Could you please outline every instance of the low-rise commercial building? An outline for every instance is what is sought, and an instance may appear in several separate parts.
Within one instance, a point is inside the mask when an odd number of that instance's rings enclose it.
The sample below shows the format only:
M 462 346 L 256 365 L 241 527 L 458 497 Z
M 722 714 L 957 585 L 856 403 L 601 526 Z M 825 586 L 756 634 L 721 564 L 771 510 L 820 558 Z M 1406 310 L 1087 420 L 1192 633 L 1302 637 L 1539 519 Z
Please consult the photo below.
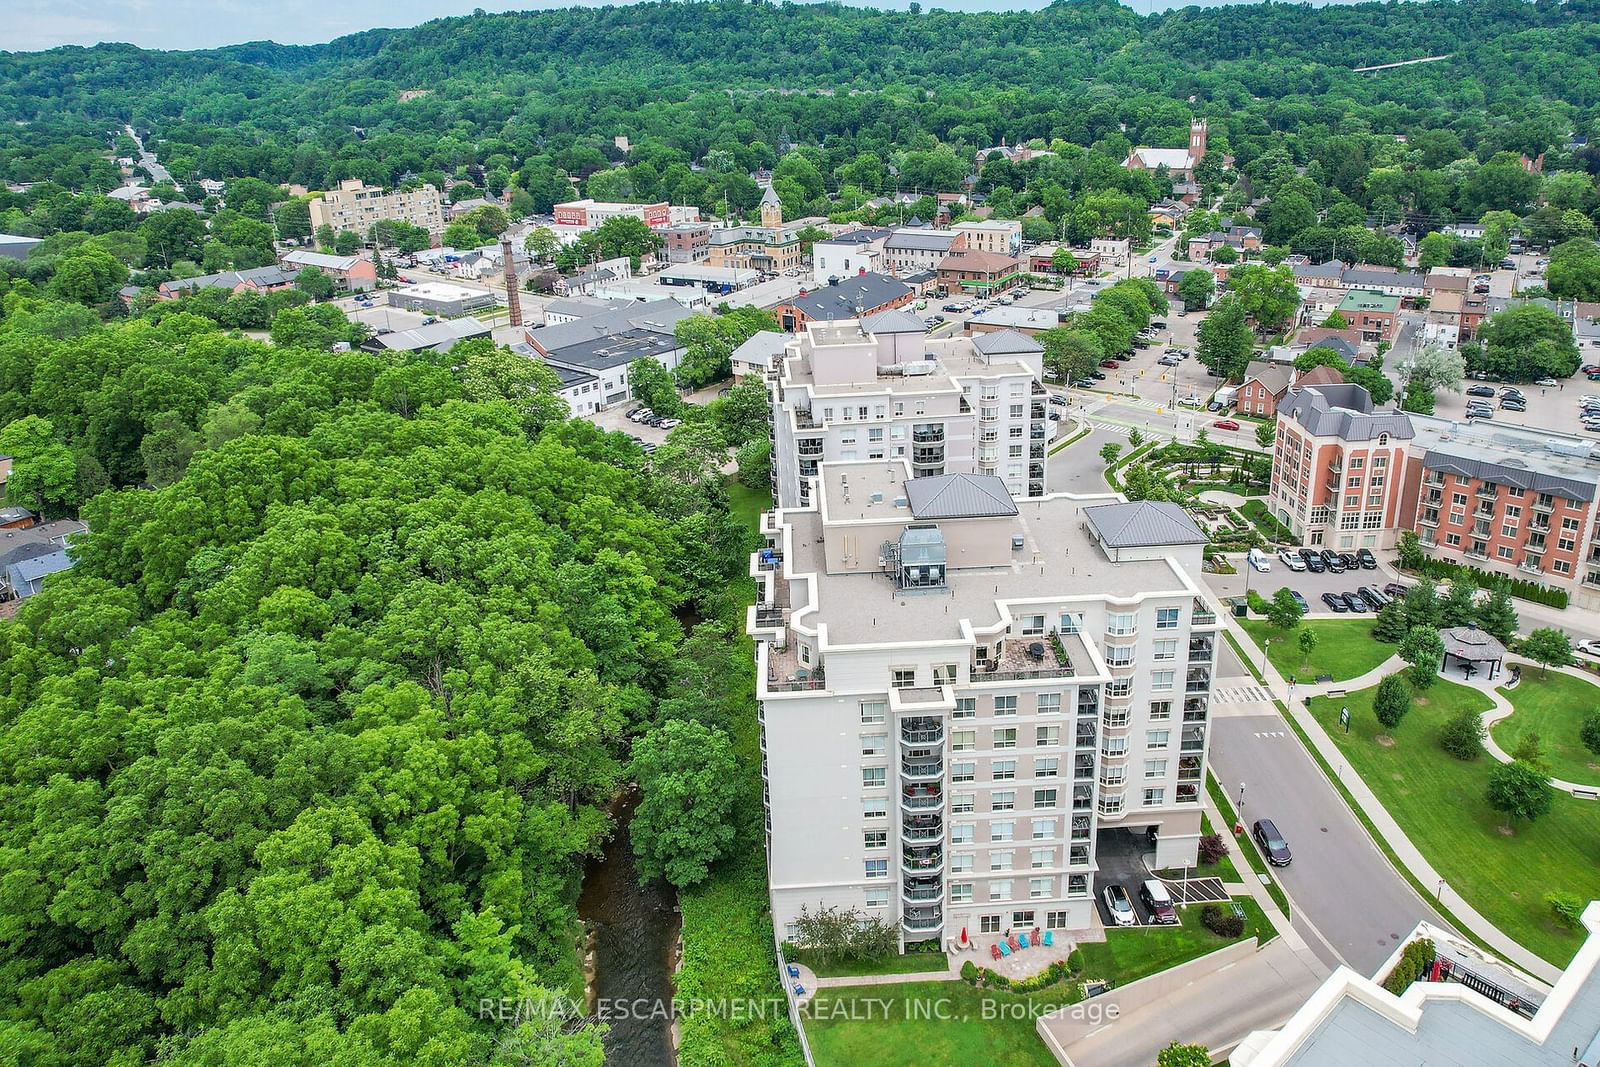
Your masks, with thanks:
M 871 273 L 855 275 L 838 283 L 810 291 L 802 290 L 799 295 L 774 307 L 772 311 L 785 331 L 793 332 L 803 329 L 808 323 L 852 319 L 904 307 L 914 302 L 915 295 L 911 287 L 894 278 Z
M 372 261 L 358 256 L 340 256 L 305 250 L 293 250 L 280 254 L 278 263 L 284 268 L 300 271 L 313 266 L 333 280 L 336 286 L 350 292 L 368 292 L 377 286 L 376 267 Z
M 236 271 L 230 271 L 162 282 L 157 288 L 157 296 L 164 301 L 204 289 L 222 289 L 234 294 L 245 292 L 271 292 L 292 288 L 300 270 L 296 267 L 275 265 Z
M 415 352 L 428 350 L 446 352 L 462 341 L 490 337 L 490 327 L 475 318 L 469 317 L 446 319 L 401 330 L 382 330 L 363 344 L 362 348 L 368 351 Z
M 421 312 L 445 318 L 456 318 L 478 310 L 495 306 L 497 298 L 488 290 L 431 281 L 392 289 L 387 292 L 387 301 L 390 306 Z
M 1364 342 L 1375 343 L 1395 340 L 1398 324 L 1399 297 L 1377 291 L 1361 289 L 1350 289 L 1337 307 L 1337 311 L 1351 327 L 1359 331 Z
M 1001 293 L 1020 284 L 1022 277 L 1021 261 L 1013 256 L 964 249 L 955 251 L 941 260 L 936 269 L 936 275 L 941 286 L 949 293 L 961 292 L 980 297 L 986 297 Z
M 919 227 L 908 227 L 893 231 L 883 242 L 884 270 L 894 274 L 907 274 L 936 269 L 939 263 L 954 250 L 964 246 L 964 238 L 952 231 L 940 231 Z
M 665 299 L 636 303 L 558 325 L 526 330 L 526 340 L 533 353 L 553 368 L 594 375 L 599 385 L 598 405 L 604 407 L 630 400 L 633 396 L 628 375 L 629 366 L 635 359 L 652 358 L 669 370 L 675 370 L 685 351 L 675 337 L 675 325 L 693 312 L 676 300 Z
M 961 237 L 966 248 L 973 251 L 984 252 L 1003 257 L 1014 258 L 1020 254 L 1022 237 L 1021 224 L 1019 220 L 982 220 L 978 221 L 964 221 L 956 223 L 950 228 L 951 232 Z

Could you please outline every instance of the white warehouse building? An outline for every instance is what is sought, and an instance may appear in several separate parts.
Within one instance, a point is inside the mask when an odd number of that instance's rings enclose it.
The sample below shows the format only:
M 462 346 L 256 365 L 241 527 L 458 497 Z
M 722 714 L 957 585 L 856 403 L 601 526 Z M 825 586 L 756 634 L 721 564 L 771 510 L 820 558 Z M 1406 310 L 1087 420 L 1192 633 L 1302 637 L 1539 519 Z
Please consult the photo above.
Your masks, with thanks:
M 761 519 L 767 547 L 751 558 L 760 591 L 746 623 L 757 644 L 770 894 L 776 930 L 793 940 L 801 909 L 849 907 L 899 926 L 902 943 L 955 940 L 964 928 L 983 951 L 1006 931 L 1036 927 L 1074 932 L 1093 926 L 1097 838 L 1154 829 L 1156 866 L 1193 864 L 1198 848 L 1217 613 L 1196 583 L 1205 536 L 1179 506 L 1103 495 L 1014 500 L 998 478 L 968 473 L 913 479 L 909 460 L 822 463 L 809 507 L 775 509 Z

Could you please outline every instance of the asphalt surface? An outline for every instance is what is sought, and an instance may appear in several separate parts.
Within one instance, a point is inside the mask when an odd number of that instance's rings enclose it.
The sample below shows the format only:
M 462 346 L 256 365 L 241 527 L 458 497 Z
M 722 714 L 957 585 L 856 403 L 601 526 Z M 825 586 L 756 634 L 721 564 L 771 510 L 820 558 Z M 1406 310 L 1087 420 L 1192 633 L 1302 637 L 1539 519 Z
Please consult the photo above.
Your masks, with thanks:
M 1246 784 L 1243 817 L 1247 829 L 1257 818 L 1271 817 L 1290 846 L 1294 862 L 1273 871 L 1292 899 L 1293 924 L 1326 963 L 1345 962 L 1362 974 L 1372 974 L 1422 919 L 1447 927 L 1382 855 L 1287 724 L 1268 703 L 1231 703 L 1213 698 L 1210 767 L 1232 802 L 1237 803 L 1240 783 Z M 1255 685 L 1226 644 L 1219 657 L 1218 690 Z M 1249 869 L 1241 856 L 1235 862 L 1244 875 Z M 1329 946 L 1339 959 L 1327 959 Z

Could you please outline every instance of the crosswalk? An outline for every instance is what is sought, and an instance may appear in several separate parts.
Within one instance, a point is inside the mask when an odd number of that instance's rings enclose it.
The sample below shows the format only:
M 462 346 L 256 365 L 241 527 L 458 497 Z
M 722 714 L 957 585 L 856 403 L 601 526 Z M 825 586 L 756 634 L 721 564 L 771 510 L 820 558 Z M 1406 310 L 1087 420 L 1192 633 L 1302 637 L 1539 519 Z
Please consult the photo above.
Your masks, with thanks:
M 1273 698 L 1265 688 L 1257 684 L 1223 687 L 1217 687 L 1212 690 L 1212 703 L 1224 703 L 1271 702 Z

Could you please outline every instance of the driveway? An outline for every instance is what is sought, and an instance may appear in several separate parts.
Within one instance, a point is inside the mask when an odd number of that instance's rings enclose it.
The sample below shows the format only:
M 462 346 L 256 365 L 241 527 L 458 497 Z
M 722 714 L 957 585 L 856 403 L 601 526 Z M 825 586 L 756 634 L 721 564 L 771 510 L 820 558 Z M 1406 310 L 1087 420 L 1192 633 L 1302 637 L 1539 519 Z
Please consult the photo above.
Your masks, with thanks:
M 1101 921 L 1108 928 L 1113 925 L 1110 914 L 1103 899 L 1102 890 L 1113 883 L 1122 885 L 1132 902 L 1138 922 L 1142 925 L 1150 923 L 1150 916 L 1138 896 L 1139 887 L 1150 875 L 1142 859 L 1151 849 L 1145 838 L 1143 829 L 1131 830 L 1118 827 L 1099 831 L 1095 851 L 1096 872 L 1094 879 L 1094 894 Z
M 1115 442 L 1127 450 L 1126 436 L 1101 428 L 1095 428 L 1085 437 L 1057 453 L 1048 456 L 1046 486 L 1049 492 L 1066 492 L 1078 494 L 1106 493 L 1112 491 L 1104 477 L 1105 464 L 1098 453 L 1105 444 Z
M 1261 817 L 1270 817 L 1289 842 L 1294 858 L 1291 866 L 1273 871 L 1291 896 L 1294 928 L 1325 958 L 1328 947 L 1361 974 L 1373 974 L 1421 919 L 1448 927 L 1389 864 L 1283 719 L 1263 699 L 1231 703 L 1213 701 L 1209 764 L 1231 800 L 1236 800 L 1241 782 L 1246 786 L 1242 817 L 1247 825 Z M 1233 655 L 1219 658 L 1217 688 L 1255 686 Z

